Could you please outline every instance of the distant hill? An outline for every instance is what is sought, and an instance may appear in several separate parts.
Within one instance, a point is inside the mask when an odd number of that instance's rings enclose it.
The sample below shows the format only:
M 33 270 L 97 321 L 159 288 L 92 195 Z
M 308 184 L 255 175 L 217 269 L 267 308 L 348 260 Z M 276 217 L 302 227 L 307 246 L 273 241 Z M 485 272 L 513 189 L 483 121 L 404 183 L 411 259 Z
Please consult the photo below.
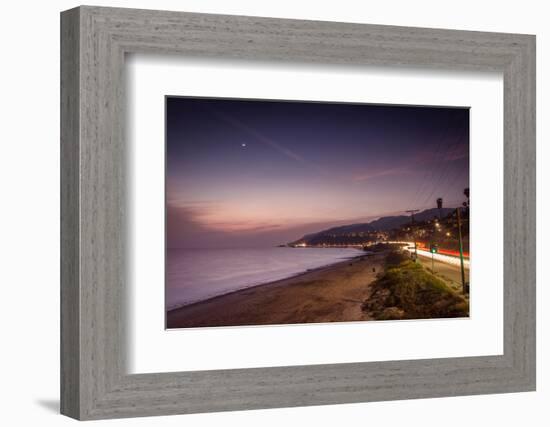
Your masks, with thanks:
M 410 216 L 399 215 L 401 216 L 394 216 L 382 217 L 376 220 L 370 222 L 369 224 L 374 230 L 381 231 L 389 231 L 393 229 L 398 228 L 406 224 L 411 222 Z
M 439 218 L 439 209 L 435 208 L 431 208 L 417 213 L 414 216 L 416 221 L 420 222 L 430 220 L 434 218 Z M 442 208 L 441 211 L 442 216 L 445 217 L 455 211 L 455 208 Z M 409 220 L 410 222 L 410 217 L 407 217 Z
M 390 216 L 382 217 L 367 223 L 358 223 L 335 227 L 306 235 L 291 244 L 305 243 L 309 245 L 316 245 L 324 243 L 335 243 L 340 242 L 344 237 L 349 243 L 353 243 L 353 240 L 362 241 L 367 235 L 374 235 L 378 232 L 387 232 L 401 227 L 411 222 L 411 216 L 400 215 L 398 216 Z M 439 216 L 439 211 L 436 207 L 419 212 L 415 214 L 415 221 L 420 222 L 427 221 Z M 443 208 L 441 211 L 442 216 L 445 217 L 454 211 L 454 208 Z

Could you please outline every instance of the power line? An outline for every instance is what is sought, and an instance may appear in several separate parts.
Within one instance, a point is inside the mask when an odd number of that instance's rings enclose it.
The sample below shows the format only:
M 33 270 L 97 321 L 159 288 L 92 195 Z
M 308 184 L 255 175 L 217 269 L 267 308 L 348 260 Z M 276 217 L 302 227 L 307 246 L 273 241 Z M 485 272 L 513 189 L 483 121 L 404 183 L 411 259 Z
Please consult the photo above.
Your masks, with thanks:
M 444 188 L 454 182 L 458 182 L 458 179 L 469 169 L 457 168 L 452 175 L 452 172 L 450 168 L 449 171 L 439 182 L 440 183 L 439 188 Z M 435 198 L 435 192 L 438 188 L 436 183 L 433 189 L 429 196 L 425 199 L 424 203 L 428 203 L 434 196 Z
M 432 186 L 431 192 L 424 194 L 428 194 L 423 203 L 425 204 L 434 196 L 437 189 L 446 187 L 442 183 L 447 182 L 452 172 L 446 163 L 442 161 L 441 164 L 441 170 L 439 174 L 438 179 L 433 181 Z M 451 153 L 459 147 L 462 142 L 462 135 L 458 134 L 454 142 L 450 145 L 445 157 L 450 153 Z M 435 171 L 438 169 L 434 169 L 434 173 L 433 176 L 435 176 Z M 460 130 L 460 126 L 458 130 Z
M 446 170 L 446 166 L 444 160 L 448 155 L 456 146 L 456 141 L 453 141 L 450 145 L 449 143 L 447 150 L 442 152 L 440 151 L 437 152 L 433 162 L 439 166 L 427 169 L 429 172 L 429 178 L 421 183 L 421 188 L 417 193 L 413 202 L 416 203 L 423 199 L 427 193 L 437 185 L 438 181 L 434 181 L 435 178 L 439 171 L 440 178 Z M 459 130 L 460 124 L 457 120 L 457 115 L 453 118 L 455 119 L 450 121 L 446 129 L 445 138 L 440 139 L 440 144 L 443 145 L 443 142 L 448 141 L 447 137 L 452 128 L 453 129 Z
M 432 169 L 426 168 L 422 177 L 421 182 L 411 200 L 410 205 L 416 203 L 418 197 L 423 193 L 425 188 L 430 182 L 429 176 L 431 177 L 434 173 Z M 448 135 L 450 131 L 451 125 L 453 121 L 453 117 L 448 117 L 448 123 L 444 130 L 441 134 L 437 144 L 437 148 L 435 152 L 434 159 L 438 160 L 437 159 L 440 155 L 441 150 Z

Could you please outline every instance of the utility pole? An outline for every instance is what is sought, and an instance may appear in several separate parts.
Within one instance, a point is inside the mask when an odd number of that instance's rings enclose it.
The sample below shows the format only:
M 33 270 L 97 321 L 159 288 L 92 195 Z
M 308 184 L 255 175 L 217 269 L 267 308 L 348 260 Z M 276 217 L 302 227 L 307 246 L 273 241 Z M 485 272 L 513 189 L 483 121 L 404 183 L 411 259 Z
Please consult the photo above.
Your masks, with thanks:
M 439 219 L 442 220 L 442 212 L 443 200 L 442 198 L 438 198 L 436 201 L 438 210 L 439 210 Z
M 434 254 L 438 252 L 438 245 L 432 242 L 430 245 L 430 250 L 432 257 L 432 273 L 435 274 L 434 263 Z
M 457 220 L 458 227 L 459 249 L 460 258 L 461 272 L 462 286 L 463 294 L 467 294 L 469 292 L 468 291 L 465 280 L 464 262 L 463 255 L 463 249 L 462 236 L 461 225 L 460 208 L 456 208 Z
M 415 253 L 415 263 L 416 263 L 418 258 L 417 249 L 416 234 L 414 228 L 414 214 L 417 212 L 419 212 L 419 209 L 415 209 L 411 210 L 407 210 L 406 212 L 411 214 L 411 227 L 413 230 L 414 243 Z

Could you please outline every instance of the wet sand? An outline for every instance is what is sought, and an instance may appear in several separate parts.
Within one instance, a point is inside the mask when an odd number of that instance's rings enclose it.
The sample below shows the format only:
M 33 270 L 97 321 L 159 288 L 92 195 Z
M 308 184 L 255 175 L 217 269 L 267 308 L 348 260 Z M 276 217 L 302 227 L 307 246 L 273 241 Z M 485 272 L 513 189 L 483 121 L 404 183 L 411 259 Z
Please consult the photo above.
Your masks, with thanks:
M 167 313 L 167 328 L 174 328 L 283 324 L 335 322 L 370 320 L 366 314 L 361 311 L 361 304 L 369 295 L 371 282 L 375 279 L 376 274 L 381 271 L 384 254 L 358 257 L 354 259 L 309 271 L 289 278 L 237 291 L 172 310 Z

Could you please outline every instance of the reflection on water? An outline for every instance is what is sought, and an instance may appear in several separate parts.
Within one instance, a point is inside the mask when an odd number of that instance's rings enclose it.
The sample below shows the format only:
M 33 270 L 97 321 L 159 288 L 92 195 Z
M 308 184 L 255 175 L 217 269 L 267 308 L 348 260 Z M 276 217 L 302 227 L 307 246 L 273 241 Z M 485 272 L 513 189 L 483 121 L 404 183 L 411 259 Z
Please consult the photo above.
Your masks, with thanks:
M 277 247 L 278 248 L 230 249 L 168 249 L 167 254 L 166 277 L 166 308 L 170 309 L 240 289 L 285 278 L 307 270 L 337 262 L 358 255 L 358 250 L 349 248 L 328 248 L 322 249 L 310 248 L 304 249 Z

